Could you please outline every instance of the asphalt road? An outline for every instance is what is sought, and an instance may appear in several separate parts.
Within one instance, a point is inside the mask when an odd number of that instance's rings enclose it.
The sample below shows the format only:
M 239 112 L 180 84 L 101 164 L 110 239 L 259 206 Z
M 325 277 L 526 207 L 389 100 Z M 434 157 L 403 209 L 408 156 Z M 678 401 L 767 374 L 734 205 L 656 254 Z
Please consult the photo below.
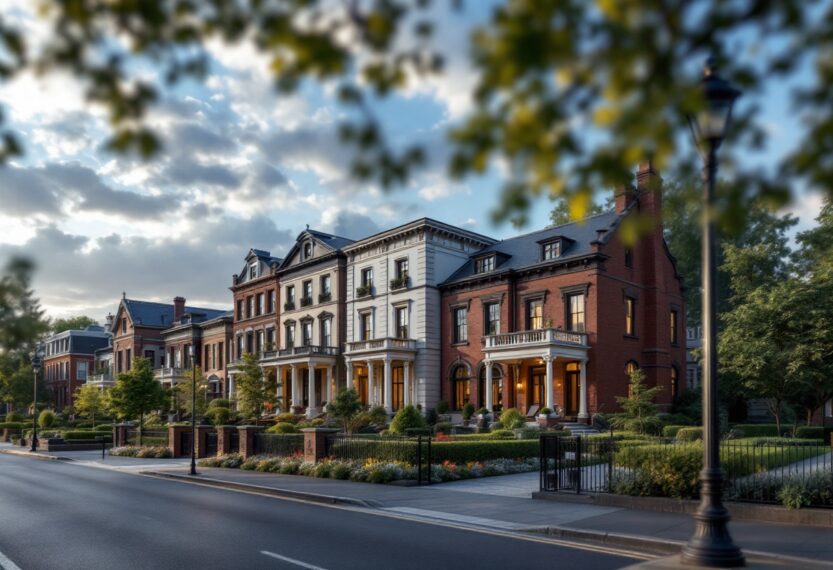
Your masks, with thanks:
M 188 569 L 286 568 L 329 569 L 417 569 L 466 568 L 510 570 L 514 568 L 591 569 L 619 568 L 636 562 L 633 558 L 590 550 L 375 515 L 364 512 L 210 488 L 51 461 L 0 455 L 0 567 L 11 562 L 23 570 L 46 569 Z

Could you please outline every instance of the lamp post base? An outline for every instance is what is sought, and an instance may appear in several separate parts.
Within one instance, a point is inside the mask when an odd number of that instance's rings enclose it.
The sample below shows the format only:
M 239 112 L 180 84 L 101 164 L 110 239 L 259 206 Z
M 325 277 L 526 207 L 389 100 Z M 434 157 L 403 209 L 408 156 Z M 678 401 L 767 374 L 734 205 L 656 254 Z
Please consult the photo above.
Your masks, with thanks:
M 719 469 L 715 470 L 706 469 L 701 474 L 701 489 L 702 501 L 698 510 L 693 516 L 696 522 L 695 533 L 681 551 L 681 561 L 691 565 L 715 568 L 736 568 L 745 566 L 745 558 L 740 548 L 734 543 L 728 530 L 729 514 L 721 500 L 722 486 L 722 474 Z

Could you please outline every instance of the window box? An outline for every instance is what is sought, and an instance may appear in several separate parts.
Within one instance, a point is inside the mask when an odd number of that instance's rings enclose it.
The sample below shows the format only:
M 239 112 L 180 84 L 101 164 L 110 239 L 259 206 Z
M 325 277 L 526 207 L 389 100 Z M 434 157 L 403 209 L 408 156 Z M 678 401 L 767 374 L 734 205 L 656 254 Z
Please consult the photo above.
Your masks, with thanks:
M 305 307 L 309 306 L 313 304 L 313 300 L 312 297 L 302 297 L 301 300 L 301 307 Z
M 390 280 L 390 290 L 396 290 L 401 289 L 409 287 L 409 278 L 406 274 L 401 277 Z
M 356 297 L 364 297 L 372 295 L 372 291 L 373 289 L 372 285 L 363 285 L 356 288 Z
M 331 293 L 327 292 L 329 293 L 323 293 L 319 294 L 318 299 L 319 303 L 322 303 L 331 301 L 332 297 Z
M 284 310 L 286 311 L 295 309 L 295 305 L 294 301 L 292 301 L 284 303 Z

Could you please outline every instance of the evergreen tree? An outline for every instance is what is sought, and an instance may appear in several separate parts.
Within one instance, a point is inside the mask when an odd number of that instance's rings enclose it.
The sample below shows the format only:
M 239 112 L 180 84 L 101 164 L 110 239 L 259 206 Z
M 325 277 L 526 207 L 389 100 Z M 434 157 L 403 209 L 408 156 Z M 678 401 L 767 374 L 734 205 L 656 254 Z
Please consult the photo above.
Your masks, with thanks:
M 95 320 L 87 316 L 80 316 L 56 319 L 51 323 L 50 330 L 54 334 L 69 330 L 82 330 L 88 327 L 88 326 L 96 324 Z
M 341 390 L 327 408 L 327 414 L 340 421 L 344 432 L 350 434 L 356 428 L 355 421 L 362 413 L 363 407 L 357 391 L 353 388 L 349 389 Z
M 657 394 L 663 389 L 660 385 L 649 389 L 645 383 L 645 373 L 640 369 L 636 369 L 630 375 L 630 394 L 626 397 L 615 397 L 622 410 L 620 413 L 612 414 L 611 423 L 614 427 L 643 434 L 651 434 L 657 432 L 661 423 L 658 416 L 658 408 L 654 402 Z
M 263 372 L 259 364 L 257 355 L 252 353 L 245 353 L 238 366 L 238 372 L 235 376 L 235 394 L 237 405 L 237 410 L 247 418 L 252 418 L 257 422 L 264 409 L 264 405 L 269 401 L 269 395 Z

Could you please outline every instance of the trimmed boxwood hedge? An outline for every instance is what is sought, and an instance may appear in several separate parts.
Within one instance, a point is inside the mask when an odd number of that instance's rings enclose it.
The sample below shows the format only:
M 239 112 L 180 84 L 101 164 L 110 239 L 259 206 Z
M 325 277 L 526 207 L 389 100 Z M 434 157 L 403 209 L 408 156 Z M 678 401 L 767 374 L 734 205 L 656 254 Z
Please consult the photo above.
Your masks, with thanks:
M 668 438 L 673 438 L 677 437 L 679 430 L 687 428 L 692 426 L 685 425 L 665 425 L 662 430 L 662 436 Z
M 776 424 L 736 424 L 732 429 L 739 430 L 743 433 L 743 437 L 778 437 L 779 435 Z M 782 433 L 785 433 L 789 431 L 789 426 L 782 426 Z
M 678 430 L 675 437 L 678 441 L 687 442 L 691 442 L 703 439 L 703 427 L 685 427 Z
M 75 440 L 96 440 L 96 438 L 104 438 L 108 441 L 112 440 L 112 434 L 106 432 L 89 430 L 72 430 L 72 431 L 63 431 L 63 438 L 66 440 L 70 439 Z
M 822 426 L 801 426 L 796 429 L 796 438 L 812 439 L 816 439 L 825 440 L 825 428 Z
M 20 422 L 0 422 L 0 429 L 21 429 L 31 425 L 30 423 Z
M 436 442 L 432 443 L 432 458 L 434 462 L 450 461 L 456 463 L 506 458 L 510 459 L 534 457 L 538 457 L 540 450 L 539 440 L 507 440 L 485 441 L 466 441 Z

